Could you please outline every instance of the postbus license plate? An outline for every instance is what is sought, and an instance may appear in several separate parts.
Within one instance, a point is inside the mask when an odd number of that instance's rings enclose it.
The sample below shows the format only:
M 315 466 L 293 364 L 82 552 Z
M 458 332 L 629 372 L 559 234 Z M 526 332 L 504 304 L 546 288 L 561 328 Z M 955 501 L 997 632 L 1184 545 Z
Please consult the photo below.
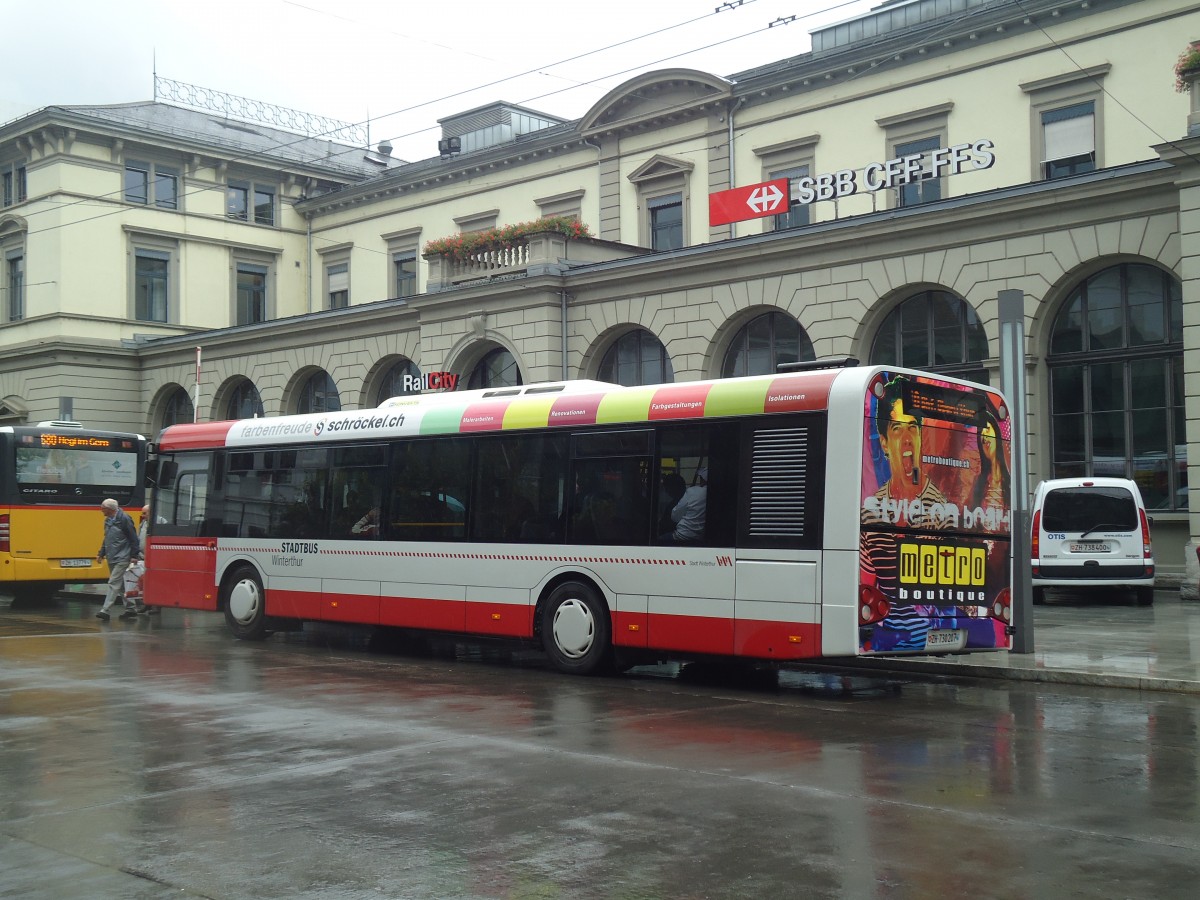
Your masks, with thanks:
M 91 559 L 77 559 L 64 559 L 60 560 L 60 565 L 63 567 L 69 567 L 76 568 L 89 567 L 92 563 Z
M 1069 548 L 1071 553 L 1103 553 L 1108 552 L 1109 548 L 1108 544 L 1103 542 L 1080 542 L 1076 543 L 1071 543 Z
M 926 650 L 940 652 L 960 650 L 965 647 L 966 639 L 966 632 L 964 628 L 954 630 L 933 630 L 927 633 Z

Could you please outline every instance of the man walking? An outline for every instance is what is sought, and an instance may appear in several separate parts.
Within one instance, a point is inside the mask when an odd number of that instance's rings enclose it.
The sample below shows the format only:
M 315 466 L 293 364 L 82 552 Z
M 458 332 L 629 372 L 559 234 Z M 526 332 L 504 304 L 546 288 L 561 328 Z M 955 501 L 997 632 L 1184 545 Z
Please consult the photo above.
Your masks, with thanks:
M 109 498 L 102 502 L 101 509 L 105 517 L 103 542 L 97 556 L 97 561 L 107 559 L 110 570 L 106 599 L 96 617 L 104 621 L 110 620 L 109 610 L 119 598 L 125 610 L 119 618 L 123 620 L 134 619 L 137 614 L 132 603 L 125 595 L 124 577 L 133 556 L 137 553 L 139 545 L 137 530 L 130 516 L 123 511 L 116 500 Z

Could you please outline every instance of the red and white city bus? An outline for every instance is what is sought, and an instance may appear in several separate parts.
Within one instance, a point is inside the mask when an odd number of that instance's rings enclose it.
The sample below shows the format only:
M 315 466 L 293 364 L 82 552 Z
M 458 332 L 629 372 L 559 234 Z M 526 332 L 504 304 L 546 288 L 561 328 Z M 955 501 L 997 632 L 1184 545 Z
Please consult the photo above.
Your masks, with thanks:
M 1009 649 L 1011 640 L 1008 404 L 998 392 L 980 385 L 914 371 L 826 363 L 775 375 L 637 387 L 583 381 L 393 398 L 377 409 L 171 426 L 161 434 L 145 589 L 149 603 L 222 612 L 235 637 L 254 640 L 304 621 L 347 622 L 534 641 L 560 671 L 587 673 L 644 659 L 734 657 L 783 663 L 813 658 Z

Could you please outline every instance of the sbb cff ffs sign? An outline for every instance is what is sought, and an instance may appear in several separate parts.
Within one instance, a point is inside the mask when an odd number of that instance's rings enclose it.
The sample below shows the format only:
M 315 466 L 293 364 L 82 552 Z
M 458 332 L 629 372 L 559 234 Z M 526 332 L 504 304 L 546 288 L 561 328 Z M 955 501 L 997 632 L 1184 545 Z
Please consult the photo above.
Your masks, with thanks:
M 710 227 L 741 221 L 786 213 L 790 207 L 789 178 L 781 178 L 770 181 L 714 193 L 709 195 Z

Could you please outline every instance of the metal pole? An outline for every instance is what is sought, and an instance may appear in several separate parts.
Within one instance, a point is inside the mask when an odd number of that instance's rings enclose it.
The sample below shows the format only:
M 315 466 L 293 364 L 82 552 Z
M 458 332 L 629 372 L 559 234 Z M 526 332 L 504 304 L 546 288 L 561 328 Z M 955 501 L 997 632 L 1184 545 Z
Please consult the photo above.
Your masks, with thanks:
M 201 394 L 201 364 L 202 350 L 200 346 L 196 346 L 195 383 L 194 422 L 199 422 Z
M 1010 516 L 1012 535 L 1012 604 L 1014 619 L 1013 653 L 1034 653 L 1033 610 L 1032 601 L 1029 490 L 1027 468 L 1027 421 L 1026 412 L 1024 292 L 1019 290 L 1001 290 L 998 295 L 1000 335 L 1000 364 L 1001 388 L 1009 401 L 1012 425 L 1011 433 L 1012 489 Z

